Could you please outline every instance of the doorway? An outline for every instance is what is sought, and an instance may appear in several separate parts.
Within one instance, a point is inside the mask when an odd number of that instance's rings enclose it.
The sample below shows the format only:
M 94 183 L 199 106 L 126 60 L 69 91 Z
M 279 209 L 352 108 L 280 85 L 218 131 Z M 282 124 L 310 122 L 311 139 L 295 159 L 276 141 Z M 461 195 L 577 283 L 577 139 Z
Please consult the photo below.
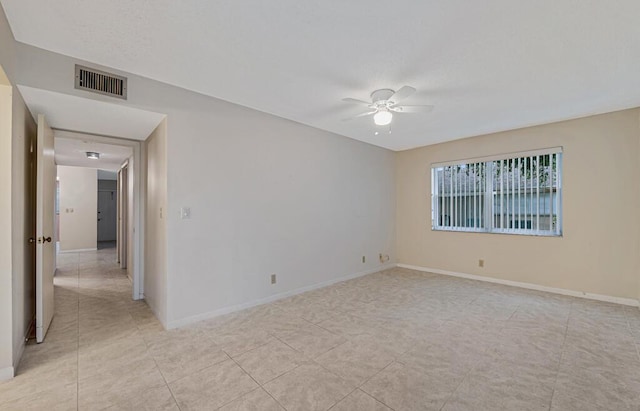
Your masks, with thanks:
M 113 171 L 98 169 L 97 174 L 97 249 L 99 250 L 117 247 L 117 225 L 118 203 L 119 197 L 117 179 L 117 173 Z
M 46 246 L 50 246 L 49 236 L 64 241 L 65 233 L 70 227 L 80 231 L 91 231 L 92 245 L 70 247 L 77 257 L 78 281 L 82 270 L 93 268 L 88 266 L 95 263 L 81 260 L 91 258 L 90 254 L 94 254 L 107 266 L 111 264 L 124 270 L 117 272 L 111 269 L 113 275 L 125 273 L 124 279 L 120 274 L 119 285 L 125 295 L 129 293 L 135 301 L 144 298 L 144 229 L 146 177 L 146 163 L 143 154 L 143 142 L 158 126 L 164 119 L 165 115 L 127 106 L 117 103 L 82 97 L 24 86 L 16 86 L 24 99 L 25 107 L 33 113 L 42 113 L 51 123 L 55 141 L 63 139 L 75 144 L 75 150 L 67 155 L 57 146 L 44 151 L 54 157 L 56 164 L 77 167 L 94 168 L 93 189 L 83 191 L 93 198 L 93 205 L 86 223 L 65 223 L 64 218 L 78 216 L 78 201 L 68 205 L 60 204 L 57 208 L 60 220 L 58 236 L 57 230 L 43 230 Z M 116 204 L 116 247 L 109 250 L 98 250 L 98 195 L 96 169 L 106 169 L 118 173 L 117 188 L 112 195 Z M 95 144 L 128 151 L 127 155 L 116 162 L 108 150 L 89 148 Z M 99 210 L 101 215 L 113 214 L 113 202 Z M 113 231 L 101 229 L 100 240 L 113 238 Z M 60 260 L 74 259 L 69 255 L 59 254 Z M 54 217 L 54 207 L 43 207 Z M 90 152 L 102 152 L 102 156 L 89 156 Z M 101 194 L 101 200 L 112 200 L 110 191 L 107 199 Z M 53 267 L 62 267 L 64 261 L 58 261 Z M 64 181 L 60 181 L 60 191 L 65 189 Z M 81 164 L 71 164 L 72 156 Z M 95 278 L 86 278 L 90 285 Z M 58 283 L 66 279 L 56 278 Z M 55 173 L 53 185 L 55 193 Z M 61 277 L 65 274 L 60 270 Z
M 91 188 L 81 187 L 84 183 L 79 182 L 65 185 L 64 177 L 60 177 L 60 192 L 61 196 L 60 213 L 60 248 L 62 253 L 95 250 L 113 249 L 112 258 L 131 280 L 133 300 L 143 298 L 142 260 L 141 251 L 142 231 L 140 218 L 141 144 L 137 141 L 60 129 L 54 129 L 56 159 L 60 169 L 67 173 L 69 169 L 77 169 L 76 174 L 82 174 L 81 170 L 90 170 L 92 177 L 83 179 L 92 183 Z M 69 243 L 71 231 L 80 223 L 77 218 L 86 211 L 89 213 L 86 222 L 78 235 L 87 235 L 91 242 L 71 248 L 63 245 Z M 65 189 L 69 190 L 69 185 L 78 194 L 73 203 L 64 203 Z M 98 153 L 97 159 L 89 157 L 87 153 Z

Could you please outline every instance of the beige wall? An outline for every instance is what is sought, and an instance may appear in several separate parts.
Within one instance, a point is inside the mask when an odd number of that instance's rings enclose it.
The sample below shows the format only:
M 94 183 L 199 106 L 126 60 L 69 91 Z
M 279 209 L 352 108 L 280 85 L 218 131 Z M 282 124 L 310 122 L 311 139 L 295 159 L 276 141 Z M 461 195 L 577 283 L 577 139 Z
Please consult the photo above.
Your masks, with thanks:
M 90 168 L 63 166 L 58 166 L 58 173 L 60 188 L 59 206 L 60 210 L 60 251 L 97 249 L 97 170 Z
M 638 208 L 640 208 L 640 131 L 639 131 L 637 135 L 637 150 L 636 154 L 637 156 L 636 161 L 639 166 L 637 172 L 634 185 L 637 191 L 637 200 Z M 638 279 L 638 287 L 636 296 L 640 302 L 640 222 L 636 227 L 638 239 L 638 247 L 636 250 L 638 257 L 636 263 L 636 271 Z M 640 130 L 640 109 L 638 109 L 638 129 Z
M 640 284 L 639 265 L 640 186 L 639 137 L 639 109 L 634 109 L 569 121 L 465 139 L 397 153 L 397 249 L 399 263 L 496 278 L 617 297 L 638 298 Z M 563 146 L 563 196 L 564 236 L 559 238 L 492 234 L 432 231 L 430 217 L 430 163 L 439 162 L 551 147 Z M 478 268 L 478 259 L 485 259 L 485 268 Z
M 0 233 L 0 380 L 13 377 L 12 307 L 12 245 L 11 230 L 3 229 Z M 0 198 L 0 227 L 11 227 L 11 196 L 7 194 L 11 192 L 11 178 L 12 152 L 11 148 L 12 120 L 12 103 L 11 86 L 0 84 L 0 192 L 4 193 Z
M 167 325 L 167 246 L 166 223 L 167 181 L 166 122 L 165 118 L 144 143 L 143 156 L 144 161 L 142 165 L 146 170 L 146 207 L 145 230 L 145 248 L 144 252 L 145 260 L 144 289 L 145 299 L 163 325 Z
M 35 204 L 34 191 L 35 155 L 31 149 L 35 147 L 37 127 L 18 89 L 14 87 L 13 91 L 12 134 L 12 247 L 13 299 L 13 348 L 14 365 L 18 362 L 24 347 L 24 342 L 35 315 L 35 244 L 29 243 L 28 239 L 35 236 Z

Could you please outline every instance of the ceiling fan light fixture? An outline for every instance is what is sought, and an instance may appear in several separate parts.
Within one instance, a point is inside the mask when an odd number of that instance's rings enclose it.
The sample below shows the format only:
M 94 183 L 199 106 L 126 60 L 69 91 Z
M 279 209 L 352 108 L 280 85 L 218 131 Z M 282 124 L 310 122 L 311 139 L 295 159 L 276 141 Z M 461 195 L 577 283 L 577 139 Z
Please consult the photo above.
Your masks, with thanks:
M 96 160 L 100 158 L 100 153 L 96 152 L 86 152 L 86 155 L 88 159 L 94 159 Z
M 382 126 L 390 124 L 393 118 L 393 114 L 390 111 L 386 110 L 380 110 L 374 114 L 374 123 L 379 126 Z

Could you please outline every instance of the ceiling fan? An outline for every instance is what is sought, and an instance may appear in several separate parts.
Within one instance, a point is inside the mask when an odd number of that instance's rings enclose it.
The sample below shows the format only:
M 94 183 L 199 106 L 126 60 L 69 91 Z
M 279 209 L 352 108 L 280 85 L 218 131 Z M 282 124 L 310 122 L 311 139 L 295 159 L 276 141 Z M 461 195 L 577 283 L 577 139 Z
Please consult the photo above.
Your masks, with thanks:
M 382 126 L 390 124 L 393 119 L 393 113 L 421 113 L 430 112 L 434 106 L 430 105 L 400 105 L 399 103 L 406 98 L 415 93 L 416 89 L 409 86 L 404 86 L 396 91 L 389 89 L 382 89 L 376 90 L 371 93 L 371 102 L 350 98 L 342 99 L 346 102 L 367 106 L 369 110 L 363 113 L 347 118 L 342 120 L 347 121 L 362 117 L 373 115 L 374 123 L 377 125 Z

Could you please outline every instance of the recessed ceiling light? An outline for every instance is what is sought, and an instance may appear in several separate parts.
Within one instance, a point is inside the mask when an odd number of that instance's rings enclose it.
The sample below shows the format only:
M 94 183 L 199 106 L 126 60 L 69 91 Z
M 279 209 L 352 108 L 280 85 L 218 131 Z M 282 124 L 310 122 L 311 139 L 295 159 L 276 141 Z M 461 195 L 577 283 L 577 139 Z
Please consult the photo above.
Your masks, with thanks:
M 100 153 L 96 152 L 86 152 L 86 154 L 87 158 L 92 159 L 96 159 L 96 160 L 100 158 Z

